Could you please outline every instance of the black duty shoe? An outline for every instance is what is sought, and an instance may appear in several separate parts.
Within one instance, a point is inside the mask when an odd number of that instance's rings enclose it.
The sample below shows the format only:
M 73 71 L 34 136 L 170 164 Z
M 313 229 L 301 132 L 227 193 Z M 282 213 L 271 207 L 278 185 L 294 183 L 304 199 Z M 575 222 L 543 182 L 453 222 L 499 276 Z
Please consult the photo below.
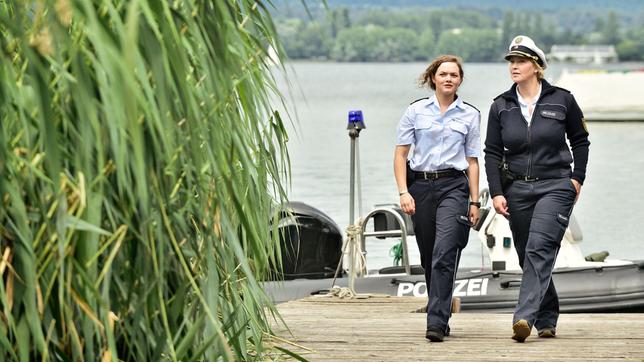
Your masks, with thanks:
M 556 337 L 556 328 L 554 327 L 548 327 L 538 330 L 538 336 L 541 338 L 552 338 Z
M 512 339 L 522 343 L 529 336 L 531 332 L 531 328 L 526 320 L 522 319 L 519 319 L 513 326 L 513 332 Z
M 427 329 L 426 334 L 426 338 L 433 342 L 443 342 L 445 335 L 445 333 L 441 329 L 431 327 Z

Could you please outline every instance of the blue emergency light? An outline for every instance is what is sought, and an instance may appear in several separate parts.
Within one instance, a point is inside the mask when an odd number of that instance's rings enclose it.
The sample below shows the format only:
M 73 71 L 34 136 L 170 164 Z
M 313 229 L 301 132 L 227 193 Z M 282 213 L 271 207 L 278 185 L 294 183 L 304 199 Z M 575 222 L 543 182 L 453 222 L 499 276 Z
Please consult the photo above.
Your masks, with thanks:
M 347 128 L 348 130 L 353 129 L 361 130 L 366 128 L 364 121 L 363 114 L 361 110 L 351 110 L 348 114 L 348 123 Z

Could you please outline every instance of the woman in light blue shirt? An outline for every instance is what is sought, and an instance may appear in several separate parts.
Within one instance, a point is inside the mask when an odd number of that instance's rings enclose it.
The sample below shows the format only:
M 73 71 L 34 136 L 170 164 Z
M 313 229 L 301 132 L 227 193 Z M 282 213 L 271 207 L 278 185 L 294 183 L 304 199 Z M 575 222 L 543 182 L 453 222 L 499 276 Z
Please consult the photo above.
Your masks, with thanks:
M 453 285 L 461 251 L 467 244 L 470 226 L 478 221 L 480 204 L 478 192 L 480 144 L 480 111 L 457 96 L 457 91 L 463 79 L 463 71 L 460 58 L 449 54 L 435 58 L 420 78 L 420 86 L 430 86 L 435 95 L 412 102 L 400 120 L 397 131 L 397 144 L 394 157 L 394 172 L 400 197 L 400 204 L 403 211 L 411 216 L 428 287 L 428 298 L 426 338 L 434 342 L 441 342 L 449 333 L 448 321 L 450 316 Z M 408 160 L 410 149 L 412 153 Z

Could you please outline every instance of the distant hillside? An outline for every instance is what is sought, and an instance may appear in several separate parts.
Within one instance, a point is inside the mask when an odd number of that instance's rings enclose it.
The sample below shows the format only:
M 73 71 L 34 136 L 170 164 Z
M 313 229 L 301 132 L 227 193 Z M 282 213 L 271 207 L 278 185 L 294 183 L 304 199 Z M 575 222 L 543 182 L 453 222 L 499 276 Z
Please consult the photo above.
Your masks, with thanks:
M 396 11 L 408 11 L 413 8 L 434 9 L 438 10 L 447 9 L 479 10 L 480 12 L 497 20 L 501 20 L 506 12 L 521 13 L 540 13 L 544 18 L 561 27 L 570 29 L 577 32 L 588 30 L 595 24 L 596 18 L 603 17 L 610 12 L 614 12 L 618 17 L 623 27 L 640 27 L 644 22 L 644 0 L 537 0 L 445 0 L 441 1 L 431 0 L 326 0 L 329 9 L 348 8 L 352 18 L 360 16 L 363 12 L 376 9 L 384 9 Z M 323 5 L 323 0 L 272 0 L 273 7 L 268 7 L 276 18 L 291 18 L 296 17 L 304 20 L 314 18 L 318 19 L 325 16 L 328 12 Z M 309 10 L 304 7 L 303 2 Z
M 326 0 L 330 7 L 338 6 L 357 7 L 411 7 L 424 6 L 438 8 L 454 7 L 488 9 L 491 8 L 499 8 L 515 12 L 523 10 L 535 10 L 539 11 L 550 10 L 558 10 L 564 8 L 576 8 L 586 10 L 596 10 L 601 9 L 608 10 L 612 10 L 619 13 L 629 13 L 633 12 L 644 11 L 644 1 L 640 0 L 616 0 L 612 1 L 600 0 L 542 0 L 538 1 L 532 0 L 482 0 L 478 1 L 466 0 L 451 0 L 447 1 L 425 0 Z
M 617 0 L 613 1 L 583 0 L 490 0 L 477 2 L 461 0 L 438 1 L 422 0 L 327 0 L 328 7 L 324 8 L 322 0 L 275 0 L 274 18 L 286 52 L 291 59 L 308 59 L 357 62 L 382 61 L 425 61 L 439 54 L 459 54 L 465 61 L 476 62 L 495 61 L 502 58 L 503 50 L 516 34 L 530 35 L 546 52 L 553 44 L 594 45 L 614 45 L 621 61 L 644 61 L 644 0 Z

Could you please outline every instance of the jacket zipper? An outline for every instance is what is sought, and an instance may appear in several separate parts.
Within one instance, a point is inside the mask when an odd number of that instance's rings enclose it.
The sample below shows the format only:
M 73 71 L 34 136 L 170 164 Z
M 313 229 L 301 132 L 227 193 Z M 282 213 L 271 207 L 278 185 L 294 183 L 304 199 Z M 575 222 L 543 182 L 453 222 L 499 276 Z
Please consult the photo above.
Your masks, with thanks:
M 525 177 L 531 177 L 530 173 L 531 169 L 532 159 L 533 156 L 532 151 L 533 150 L 531 140 L 531 126 L 532 122 L 529 122 L 523 118 L 527 128 L 527 140 L 529 152 L 528 157 L 528 162 Z M 541 94 L 539 96 L 536 103 L 535 102 L 535 107 L 533 111 L 533 116 L 536 111 L 538 104 L 545 94 L 549 94 L 551 87 L 550 87 L 545 90 L 542 88 Z M 514 99 L 520 110 L 520 106 L 517 97 L 513 95 L 509 99 Z
M 527 140 L 529 152 L 529 156 L 528 161 L 527 168 L 525 173 L 525 177 L 529 177 L 529 173 L 532 157 L 531 131 L 530 133 L 531 127 L 531 122 L 529 122 L 524 118 L 522 113 L 521 111 L 521 107 L 517 99 L 517 105 L 519 105 L 519 110 L 521 114 L 521 117 L 524 121 L 526 125 L 527 131 Z
M 533 111 L 531 117 L 531 121 L 532 122 L 528 123 L 527 130 L 527 139 L 529 150 L 529 155 L 527 168 L 526 172 L 526 176 L 527 178 L 531 178 L 531 169 L 533 154 L 532 150 L 533 151 L 531 139 L 531 126 L 535 118 L 534 116 L 537 111 L 537 108 L 541 99 L 543 95 L 543 89 L 541 93 L 535 103 Z
M 532 160 L 532 153 L 531 132 L 531 123 L 527 125 L 527 139 L 529 151 L 528 156 L 529 156 L 528 160 L 527 169 L 525 174 L 526 178 L 530 178 L 531 177 L 530 172 Z
M 526 177 L 532 178 L 531 177 L 531 167 L 533 155 L 533 150 L 531 140 L 531 126 L 533 122 L 535 119 L 534 115 L 537 111 L 537 108 L 540 101 L 543 95 L 543 90 L 542 92 L 539 96 L 535 104 L 531 117 L 531 121 L 528 125 L 527 139 L 529 150 L 529 155 L 527 168 L 526 173 Z

